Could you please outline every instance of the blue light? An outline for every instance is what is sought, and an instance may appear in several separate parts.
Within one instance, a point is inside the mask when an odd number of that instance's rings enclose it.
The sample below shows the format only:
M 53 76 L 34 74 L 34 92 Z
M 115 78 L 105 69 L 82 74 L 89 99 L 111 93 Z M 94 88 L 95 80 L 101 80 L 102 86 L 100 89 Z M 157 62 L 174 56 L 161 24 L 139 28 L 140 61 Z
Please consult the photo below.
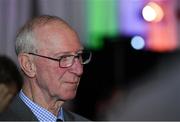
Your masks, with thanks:
M 131 40 L 131 45 L 134 49 L 139 50 L 143 49 L 145 47 L 145 43 L 144 39 L 140 36 L 134 36 Z

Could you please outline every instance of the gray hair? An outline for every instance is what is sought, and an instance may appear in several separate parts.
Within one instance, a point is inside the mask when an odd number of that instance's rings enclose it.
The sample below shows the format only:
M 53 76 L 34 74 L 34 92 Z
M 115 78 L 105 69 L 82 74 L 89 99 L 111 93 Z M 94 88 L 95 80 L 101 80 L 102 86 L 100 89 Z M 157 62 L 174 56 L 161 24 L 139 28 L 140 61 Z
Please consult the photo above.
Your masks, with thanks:
M 30 21 L 29 21 L 21 28 L 16 37 L 16 42 L 15 47 L 17 56 L 20 53 L 31 53 L 29 52 L 33 53 L 37 52 L 37 42 L 34 31 L 35 29 L 41 27 L 50 22 L 54 21 L 58 21 L 65 25 L 69 26 L 65 21 L 60 18 L 56 16 L 44 15 L 40 16 L 39 16 L 35 18 Z

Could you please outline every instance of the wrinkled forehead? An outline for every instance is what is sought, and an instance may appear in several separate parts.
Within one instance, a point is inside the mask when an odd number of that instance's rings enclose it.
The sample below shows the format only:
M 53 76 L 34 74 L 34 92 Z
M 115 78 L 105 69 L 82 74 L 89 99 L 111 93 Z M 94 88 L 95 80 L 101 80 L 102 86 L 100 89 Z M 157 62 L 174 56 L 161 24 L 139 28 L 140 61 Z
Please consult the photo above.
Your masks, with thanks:
M 82 49 L 82 44 L 81 46 L 80 40 L 77 33 L 70 27 L 68 25 L 58 22 L 53 22 L 48 24 L 47 24 L 36 29 L 35 31 L 35 35 L 38 43 L 37 44 L 39 49 L 37 50 L 41 51 L 45 51 L 46 53 L 50 53 L 55 52 L 53 53 L 62 52 L 72 52 L 77 51 L 81 49 Z

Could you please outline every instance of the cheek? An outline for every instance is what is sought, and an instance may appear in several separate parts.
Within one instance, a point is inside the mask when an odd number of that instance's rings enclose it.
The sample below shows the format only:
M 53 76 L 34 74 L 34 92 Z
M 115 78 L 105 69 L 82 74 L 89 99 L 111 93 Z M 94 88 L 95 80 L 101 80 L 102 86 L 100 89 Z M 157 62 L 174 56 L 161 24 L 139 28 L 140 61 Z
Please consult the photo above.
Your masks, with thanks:
M 44 77 L 46 76 L 58 74 L 56 73 L 59 71 L 59 67 L 58 62 L 50 61 L 48 60 L 47 62 L 46 60 L 44 61 L 40 60 L 42 61 L 37 61 L 37 65 L 36 68 L 37 66 L 36 70 L 39 76 L 39 74 L 43 75 L 41 74 L 46 74 Z
M 46 62 L 40 61 L 42 62 L 38 62 L 37 64 L 36 75 L 37 73 L 36 78 L 37 76 L 38 81 L 46 82 L 48 85 L 53 84 L 61 77 L 62 77 L 63 73 L 64 75 L 65 70 L 59 68 L 58 62 L 54 62 L 50 63 L 51 62 Z
M 42 61 L 40 61 L 35 64 L 37 64 L 36 67 L 36 77 L 39 83 L 40 82 L 46 82 L 50 80 L 52 80 L 54 73 L 54 69 L 53 65 L 48 63 L 49 62 Z

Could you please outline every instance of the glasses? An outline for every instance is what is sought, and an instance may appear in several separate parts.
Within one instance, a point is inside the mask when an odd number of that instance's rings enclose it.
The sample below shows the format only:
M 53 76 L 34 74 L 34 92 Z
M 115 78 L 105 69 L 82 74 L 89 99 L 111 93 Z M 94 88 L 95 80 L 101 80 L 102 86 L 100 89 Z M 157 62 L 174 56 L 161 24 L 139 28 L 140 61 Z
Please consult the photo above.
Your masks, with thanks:
M 67 68 L 72 66 L 74 64 L 75 58 L 79 58 L 78 59 L 82 65 L 87 64 L 90 62 L 92 55 L 92 53 L 90 51 L 84 50 L 80 53 L 78 53 L 74 55 L 64 55 L 59 57 L 58 59 L 50 57 L 37 54 L 33 53 L 27 53 L 29 54 L 37 56 L 44 58 L 45 58 L 59 62 L 59 67 L 63 68 Z

